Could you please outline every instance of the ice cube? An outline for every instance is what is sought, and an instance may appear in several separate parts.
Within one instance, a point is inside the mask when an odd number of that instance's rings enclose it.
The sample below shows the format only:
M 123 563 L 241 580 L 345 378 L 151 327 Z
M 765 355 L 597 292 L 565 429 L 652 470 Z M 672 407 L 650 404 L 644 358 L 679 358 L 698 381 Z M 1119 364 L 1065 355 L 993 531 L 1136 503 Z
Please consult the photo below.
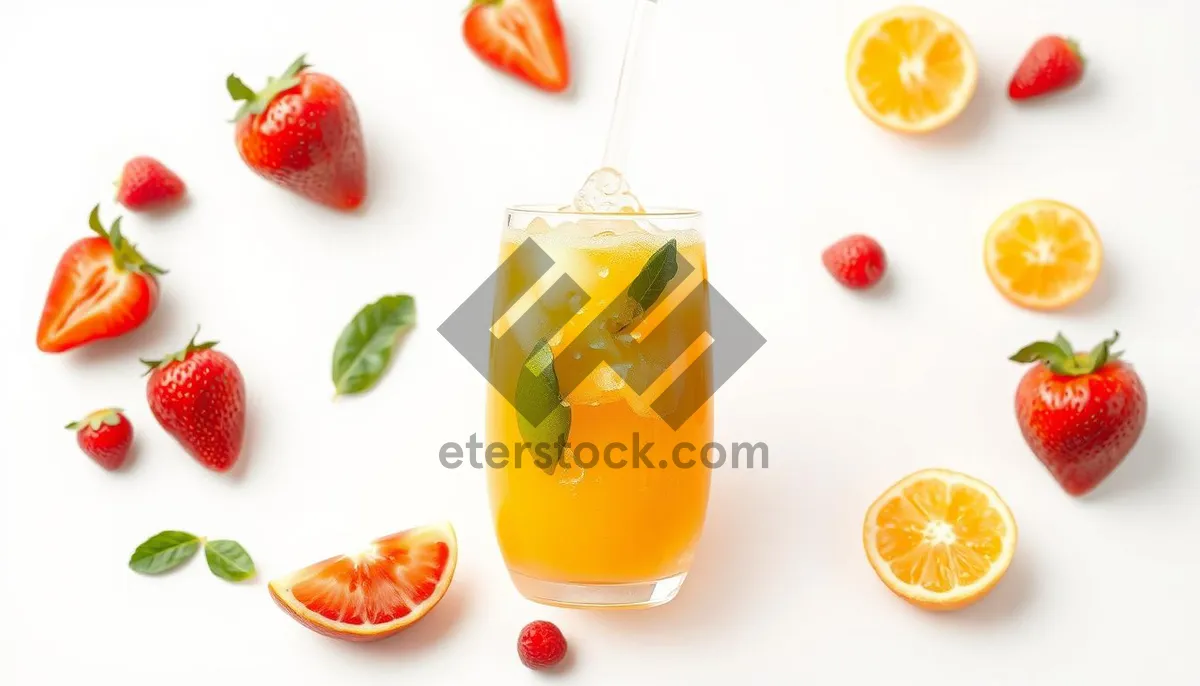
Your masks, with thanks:
M 539 235 L 549 233 L 551 228 L 548 222 L 544 219 L 540 217 L 536 217 L 530 222 L 525 231 L 529 235 Z
M 573 209 L 578 212 L 601 213 L 643 213 L 644 209 L 624 178 L 616 169 L 606 167 L 593 172 L 576 194 L 573 204 Z

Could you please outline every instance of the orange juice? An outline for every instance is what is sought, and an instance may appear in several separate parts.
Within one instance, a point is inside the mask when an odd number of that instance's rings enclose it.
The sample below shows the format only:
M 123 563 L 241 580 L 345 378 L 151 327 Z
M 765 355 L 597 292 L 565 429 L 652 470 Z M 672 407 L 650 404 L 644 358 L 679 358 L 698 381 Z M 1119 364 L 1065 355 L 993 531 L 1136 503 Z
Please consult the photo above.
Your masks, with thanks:
M 534 465 L 531 451 L 487 473 L 497 539 L 507 565 L 521 591 L 535 600 L 568 605 L 657 605 L 649 595 L 604 596 L 603 588 L 615 585 L 650 586 L 674 578 L 676 590 L 688 568 L 705 519 L 711 470 L 703 465 L 698 450 L 712 440 L 713 411 L 708 391 L 712 369 L 704 352 L 711 338 L 691 335 L 708 329 L 708 308 L 683 305 L 706 293 L 705 243 L 694 229 L 695 214 L 593 220 L 565 212 L 530 218 L 511 215 L 500 255 L 503 264 L 525 240 L 535 240 L 555 266 L 540 279 L 517 268 L 498 284 L 497 310 L 504 309 L 522 288 L 534 284 L 504 312 L 496 311 L 493 335 L 498 338 L 531 310 L 565 305 L 569 310 L 565 324 L 546 337 L 558 378 L 579 382 L 562 390 L 562 405 L 571 415 L 560 464 L 550 472 Z M 678 254 L 679 276 L 635 323 L 623 328 L 605 320 L 604 312 L 627 295 L 666 247 Z M 527 440 L 517 408 L 494 388 L 489 390 L 487 440 L 511 448 Z M 696 411 L 671 418 L 660 413 L 684 375 L 699 392 Z M 652 337 L 659 341 L 674 338 L 671 356 L 659 365 L 646 363 L 642 342 Z M 520 359 L 498 354 L 494 343 L 491 366 L 521 364 Z M 572 289 L 555 292 L 555 278 L 569 275 Z M 591 595 L 568 592 L 592 586 L 602 589 Z M 661 224 L 683 229 L 661 230 Z

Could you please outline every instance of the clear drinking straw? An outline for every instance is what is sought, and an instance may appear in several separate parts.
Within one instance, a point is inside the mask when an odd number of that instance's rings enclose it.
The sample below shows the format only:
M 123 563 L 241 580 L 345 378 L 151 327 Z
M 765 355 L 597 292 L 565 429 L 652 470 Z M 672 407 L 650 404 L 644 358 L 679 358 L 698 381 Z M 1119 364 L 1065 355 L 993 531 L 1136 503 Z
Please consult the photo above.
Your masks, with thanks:
M 636 97 L 636 91 L 644 70 L 642 66 L 643 54 L 648 43 L 659 0 L 637 0 L 627 40 L 626 49 L 602 165 L 624 173 L 631 142 L 630 130 L 632 114 L 631 109 Z

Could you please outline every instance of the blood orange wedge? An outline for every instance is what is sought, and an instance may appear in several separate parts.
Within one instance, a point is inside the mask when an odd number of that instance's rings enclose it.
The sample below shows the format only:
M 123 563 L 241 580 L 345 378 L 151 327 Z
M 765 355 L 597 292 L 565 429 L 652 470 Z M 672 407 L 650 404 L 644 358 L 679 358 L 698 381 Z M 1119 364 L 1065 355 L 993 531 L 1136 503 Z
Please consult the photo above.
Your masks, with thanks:
M 952 610 L 969 605 L 986 595 L 1005 573 L 1014 555 L 1017 539 L 1016 524 L 1008 507 L 990 486 L 967 475 L 940 469 L 927 469 L 908 476 L 895 484 L 874 502 L 867 512 L 863 535 L 868 560 L 881 580 L 896 594 L 915 605 L 931 610 Z
M 985 264 L 990 278 L 998 290 L 1013 303 L 1030 309 L 1051 310 L 1062 308 L 1075 302 L 1089 291 L 1098 277 L 1103 262 L 1103 247 L 1094 226 L 1083 212 L 1067 204 L 1052 200 L 1033 200 L 1013 206 L 994 222 L 985 239 Z
M 378 539 L 356 554 L 333 557 L 269 582 L 269 590 L 274 600 L 300 623 L 321 634 L 353 641 L 373 641 L 393 635 L 420 620 L 442 599 L 452 580 L 457 558 L 457 544 L 454 529 L 448 522 L 409 530 Z

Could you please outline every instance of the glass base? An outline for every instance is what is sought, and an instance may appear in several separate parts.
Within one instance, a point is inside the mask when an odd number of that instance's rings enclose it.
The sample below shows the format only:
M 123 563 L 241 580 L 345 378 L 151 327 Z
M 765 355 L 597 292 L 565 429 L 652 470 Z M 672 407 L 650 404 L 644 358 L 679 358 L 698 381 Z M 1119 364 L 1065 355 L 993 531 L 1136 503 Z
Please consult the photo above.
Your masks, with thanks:
M 659 580 L 633 583 L 595 584 L 567 583 L 541 580 L 514 572 L 510 572 L 513 583 L 523 596 L 532 601 L 558 607 L 584 609 L 643 609 L 662 605 L 670 601 L 676 596 L 686 577 L 686 572 Z

